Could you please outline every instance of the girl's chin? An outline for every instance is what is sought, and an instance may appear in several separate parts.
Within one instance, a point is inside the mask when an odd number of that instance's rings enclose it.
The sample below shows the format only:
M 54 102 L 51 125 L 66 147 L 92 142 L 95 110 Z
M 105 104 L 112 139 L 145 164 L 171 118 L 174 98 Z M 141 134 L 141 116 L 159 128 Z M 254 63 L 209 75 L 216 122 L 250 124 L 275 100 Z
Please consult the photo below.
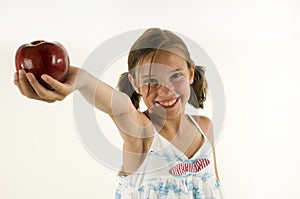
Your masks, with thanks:
M 167 116 L 166 110 L 162 107 L 158 105 L 156 105 L 152 106 L 149 110 L 149 114 L 150 118 L 154 118 L 152 119 L 157 118 L 157 119 L 160 118 L 165 119 Z
M 150 108 L 149 112 L 150 116 L 150 118 L 157 119 L 164 119 L 164 120 L 168 119 L 172 119 L 176 118 L 183 113 L 184 113 L 184 111 L 181 107 L 181 103 L 180 102 L 176 102 L 178 103 L 177 106 L 179 107 L 166 108 L 160 105 L 161 104 L 156 104 Z

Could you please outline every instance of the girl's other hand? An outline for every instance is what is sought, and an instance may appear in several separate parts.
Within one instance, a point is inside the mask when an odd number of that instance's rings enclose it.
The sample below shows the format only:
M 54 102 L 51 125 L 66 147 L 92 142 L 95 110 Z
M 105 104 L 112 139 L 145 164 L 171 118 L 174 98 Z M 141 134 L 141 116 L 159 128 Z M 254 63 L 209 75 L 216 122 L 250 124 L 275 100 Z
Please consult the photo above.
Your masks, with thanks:
M 57 101 L 61 101 L 62 100 L 73 91 L 75 90 L 75 82 L 77 74 L 80 68 L 72 67 L 70 65 L 66 79 L 64 83 L 62 83 L 54 79 L 50 76 L 45 74 L 43 74 L 41 78 L 54 89 L 54 91 L 47 89 L 40 84 L 32 73 L 27 73 L 23 70 L 21 70 L 17 71 L 14 75 L 14 83 L 22 94 L 23 95 L 31 99 L 33 99 L 43 101 L 50 103 Z

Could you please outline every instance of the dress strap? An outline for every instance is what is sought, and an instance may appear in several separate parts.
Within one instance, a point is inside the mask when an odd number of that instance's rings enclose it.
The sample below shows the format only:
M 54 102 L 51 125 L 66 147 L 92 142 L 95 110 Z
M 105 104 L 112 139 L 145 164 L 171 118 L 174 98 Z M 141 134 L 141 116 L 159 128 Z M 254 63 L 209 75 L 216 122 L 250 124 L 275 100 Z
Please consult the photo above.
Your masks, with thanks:
M 204 132 L 201 128 L 199 124 L 195 119 L 193 116 L 189 115 L 188 115 L 191 120 L 203 136 L 204 138 L 204 142 L 200 149 L 194 154 L 194 157 L 197 157 L 200 152 L 201 150 L 203 154 L 207 154 L 211 152 L 212 146 L 208 138 Z
M 192 115 L 188 115 L 188 116 L 197 128 L 204 137 L 207 141 L 207 139 L 206 134 L 204 132 L 201 128 L 199 124 Z

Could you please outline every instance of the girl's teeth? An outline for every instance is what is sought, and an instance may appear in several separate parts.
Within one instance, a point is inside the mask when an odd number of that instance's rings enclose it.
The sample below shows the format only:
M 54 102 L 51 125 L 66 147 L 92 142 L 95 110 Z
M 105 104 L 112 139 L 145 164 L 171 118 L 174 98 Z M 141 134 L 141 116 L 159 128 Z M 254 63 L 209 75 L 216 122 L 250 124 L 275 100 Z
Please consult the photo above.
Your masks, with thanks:
M 162 105 L 165 106 L 169 106 L 173 105 L 176 101 L 178 99 L 173 99 L 173 100 L 166 102 L 158 102 Z

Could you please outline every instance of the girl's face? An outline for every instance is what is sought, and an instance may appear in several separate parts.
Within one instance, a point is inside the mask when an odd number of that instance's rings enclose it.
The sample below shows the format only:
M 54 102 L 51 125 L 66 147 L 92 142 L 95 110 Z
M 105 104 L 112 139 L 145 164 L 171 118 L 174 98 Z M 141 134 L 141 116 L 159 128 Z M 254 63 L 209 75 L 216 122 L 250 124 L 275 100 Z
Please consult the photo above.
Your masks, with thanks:
M 154 114 L 160 117 L 171 119 L 183 113 L 185 105 L 190 97 L 190 86 L 193 82 L 194 76 L 194 67 L 188 68 L 187 61 L 183 57 L 167 51 L 160 50 L 157 53 L 150 68 L 152 54 L 148 55 L 139 66 L 136 67 L 135 76 L 137 78 L 130 78 L 137 92 L 142 95 L 142 98 L 145 104 L 148 108 L 150 114 Z

